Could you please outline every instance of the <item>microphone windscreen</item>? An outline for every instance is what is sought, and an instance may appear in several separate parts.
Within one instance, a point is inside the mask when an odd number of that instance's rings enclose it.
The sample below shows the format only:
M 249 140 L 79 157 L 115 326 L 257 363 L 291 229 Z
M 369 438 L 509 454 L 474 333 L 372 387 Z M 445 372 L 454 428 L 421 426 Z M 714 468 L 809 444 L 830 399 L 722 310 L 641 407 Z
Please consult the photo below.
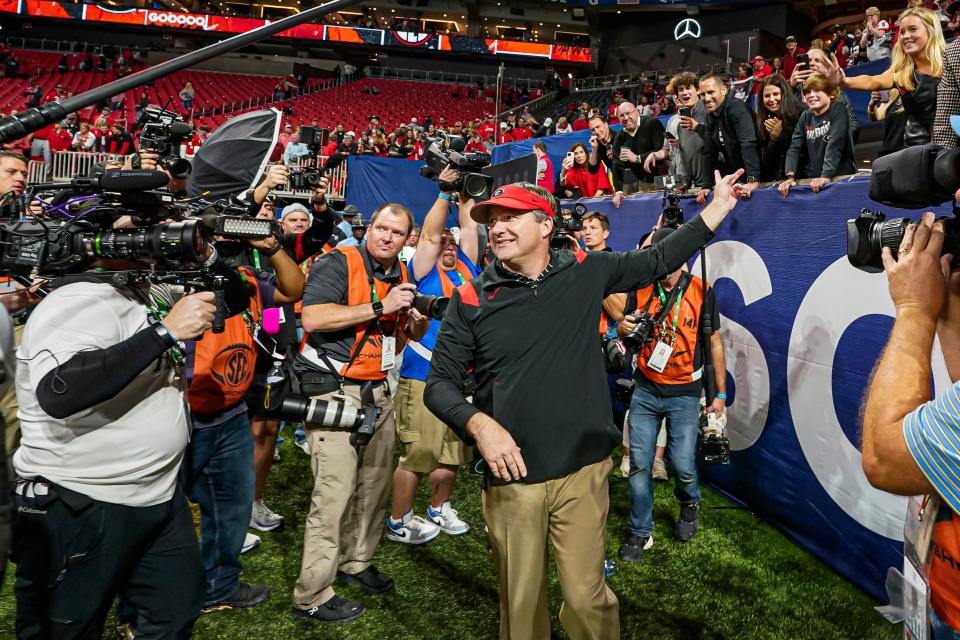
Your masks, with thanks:
M 269 307 L 263 309 L 262 318 L 262 327 L 265 332 L 270 335 L 276 335 L 280 329 L 280 315 L 283 311 L 277 307 Z
M 193 132 L 193 127 L 187 123 L 183 122 L 172 122 L 169 126 L 169 131 L 172 137 L 182 139 L 191 136 Z
M 117 192 L 147 190 L 161 188 L 167 185 L 169 178 L 166 173 L 159 171 L 133 170 L 126 171 L 120 170 L 109 170 L 99 177 L 99 185 L 103 190 Z

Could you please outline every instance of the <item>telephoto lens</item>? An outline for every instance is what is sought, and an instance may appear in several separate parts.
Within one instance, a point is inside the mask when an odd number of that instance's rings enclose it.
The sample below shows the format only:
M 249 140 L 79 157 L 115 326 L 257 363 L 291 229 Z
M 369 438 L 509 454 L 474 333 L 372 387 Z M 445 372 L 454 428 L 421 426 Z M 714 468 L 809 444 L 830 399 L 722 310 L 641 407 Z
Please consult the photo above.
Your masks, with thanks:
M 852 266 L 864 271 L 873 273 L 883 271 L 882 254 L 883 247 L 889 247 L 896 257 L 908 226 L 914 221 L 904 217 L 887 219 L 884 213 L 863 209 L 859 217 L 847 221 L 847 257 Z M 957 250 L 960 245 L 960 225 L 955 218 L 940 218 L 939 221 L 943 223 L 945 235 L 942 254 L 954 254 L 953 267 L 960 267 L 960 257 Z
M 444 314 L 450 301 L 450 297 L 442 297 L 420 294 L 416 294 L 414 299 L 413 306 L 421 315 L 436 320 L 442 320 Z
M 188 220 L 179 222 L 153 225 L 147 227 L 82 233 L 77 236 L 75 248 L 77 252 L 91 258 L 127 259 L 136 260 L 155 260 L 159 262 L 190 263 L 201 263 L 205 260 L 206 244 L 197 220 Z

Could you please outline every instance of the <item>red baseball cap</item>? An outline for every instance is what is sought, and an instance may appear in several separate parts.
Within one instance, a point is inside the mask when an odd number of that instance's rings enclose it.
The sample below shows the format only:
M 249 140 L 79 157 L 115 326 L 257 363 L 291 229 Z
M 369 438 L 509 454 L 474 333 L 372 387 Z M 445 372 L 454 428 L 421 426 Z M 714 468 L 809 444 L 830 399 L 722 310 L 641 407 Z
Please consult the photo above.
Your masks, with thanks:
M 548 200 L 538 195 L 513 184 L 499 187 L 494 191 L 489 199 L 476 204 L 471 211 L 471 216 L 478 224 L 488 224 L 488 219 L 491 207 L 498 206 L 518 211 L 525 211 L 542 210 L 548 214 L 551 218 L 555 217 L 556 213 Z

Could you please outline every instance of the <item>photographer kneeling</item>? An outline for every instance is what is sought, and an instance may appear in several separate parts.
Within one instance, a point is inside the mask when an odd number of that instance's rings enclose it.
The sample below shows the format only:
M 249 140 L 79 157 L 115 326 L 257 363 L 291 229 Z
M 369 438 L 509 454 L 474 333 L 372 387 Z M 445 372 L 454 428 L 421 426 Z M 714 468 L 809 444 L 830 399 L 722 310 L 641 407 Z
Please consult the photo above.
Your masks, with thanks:
M 363 446 L 353 447 L 350 429 L 306 423 L 315 484 L 304 532 L 304 549 L 300 575 L 294 590 L 292 615 L 328 622 L 344 622 L 361 616 L 365 610 L 363 603 L 345 600 L 335 594 L 332 586 L 335 579 L 356 583 L 366 592 L 381 593 L 393 588 L 393 579 L 377 570 L 370 562 L 380 538 L 393 467 L 394 423 L 392 400 L 385 380 L 407 338 L 421 339 L 430 323 L 412 307 L 416 290 L 398 257 L 414 225 L 412 213 L 400 204 L 385 204 L 372 214 L 365 244 L 360 247 L 338 247 L 318 259 L 311 267 L 303 300 L 302 321 L 305 332 L 310 333 L 295 364 L 303 395 L 326 401 L 342 393 L 357 407 L 361 406 L 361 384 L 372 382 L 375 403 L 380 412 L 373 435 Z
M 211 327 L 215 309 L 213 292 L 185 296 L 175 303 L 168 287 L 120 288 L 105 283 L 75 282 L 55 289 L 37 306 L 27 323 L 18 352 L 17 390 L 23 441 L 13 459 L 18 478 L 14 499 L 16 508 L 12 557 L 16 564 L 17 638 L 99 637 L 110 606 L 118 592 L 125 594 L 140 613 L 137 638 L 189 638 L 204 599 L 203 571 L 189 508 L 176 476 L 190 436 L 190 423 L 185 407 L 185 375 L 177 341 L 195 339 Z M 169 311 L 164 317 L 155 300 L 167 300 Z
M 960 629 L 960 594 L 955 559 L 960 558 L 960 521 L 957 517 L 960 505 L 956 489 L 960 475 L 960 446 L 957 442 L 957 429 L 960 424 L 960 309 L 960 272 L 951 269 L 950 256 L 940 256 L 944 242 L 944 224 L 934 221 L 933 213 L 926 213 L 919 224 L 912 224 L 906 230 L 896 259 L 888 248 L 883 248 L 883 263 L 896 312 L 896 320 L 869 387 L 863 415 L 862 464 L 867 478 L 872 486 L 899 495 L 937 494 L 942 502 L 939 512 L 927 507 L 924 519 L 933 522 L 931 563 L 929 573 L 931 620 L 934 640 L 954 638 Z M 953 387 L 931 401 L 931 357 L 935 334 L 939 338 Z
M 628 522 L 629 536 L 619 549 L 620 560 L 631 562 L 640 560 L 643 550 L 652 547 L 653 510 L 652 469 L 658 430 L 664 417 L 669 422 L 667 452 L 676 482 L 675 495 L 682 505 L 675 532 L 681 542 L 689 541 L 697 532 L 700 495 L 697 480 L 696 450 L 702 388 L 703 363 L 700 325 L 703 314 L 709 314 L 715 331 L 711 336 L 709 345 L 715 365 L 717 397 L 704 411 L 721 416 L 725 410 L 725 391 L 726 371 L 723 348 L 718 330 L 720 323 L 712 288 L 705 288 L 701 279 L 680 268 L 653 284 L 628 295 L 624 313 L 629 313 L 618 326 L 618 333 L 628 348 L 639 349 L 634 377 L 635 384 L 628 421 L 629 435 L 631 510 Z M 659 229 L 651 237 L 654 246 L 676 231 L 668 227 Z

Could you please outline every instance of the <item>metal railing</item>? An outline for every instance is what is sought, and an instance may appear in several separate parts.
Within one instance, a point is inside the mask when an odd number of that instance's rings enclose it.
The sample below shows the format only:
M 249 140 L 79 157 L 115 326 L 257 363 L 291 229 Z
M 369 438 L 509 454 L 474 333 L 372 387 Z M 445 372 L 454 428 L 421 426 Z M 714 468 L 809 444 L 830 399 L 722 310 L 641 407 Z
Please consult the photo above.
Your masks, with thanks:
M 659 79 L 668 79 L 679 72 L 688 71 L 701 75 L 711 72 L 725 72 L 727 68 L 726 64 L 718 62 L 694 67 L 688 67 L 642 71 L 632 73 L 600 76 L 571 80 L 571 92 L 619 87 L 629 85 L 642 84 L 648 75 L 656 74 Z
M 334 200 L 344 200 L 347 186 L 347 162 L 343 161 L 333 169 L 326 173 L 329 183 L 327 198 Z M 302 158 L 288 166 L 303 167 L 314 167 L 319 168 L 324 166 L 330 157 L 324 156 L 319 156 L 314 159 Z M 309 198 L 312 192 L 308 189 L 302 190 L 276 189 L 272 193 L 277 196 L 289 198 Z
M 521 105 L 507 110 L 497 115 L 497 119 L 509 116 L 511 114 L 518 114 L 525 109 L 529 109 L 532 113 L 539 113 L 546 107 L 550 106 L 557 96 L 557 92 L 553 91 L 547 93 L 540 97 Z
M 488 86 L 496 82 L 496 75 L 473 74 L 439 71 L 407 69 L 388 67 L 370 67 L 365 70 L 368 77 L 388 79 L 403 79 L 434 82 L 453 83 Z M 531 87 L 538 87 L 544 83 L 546 78 L 537 79 L 505 76 L 504 83 L 519 87 L 524 86 Z
M 115 154 L 92 152 L 61 151 L 52 153 L 51 164 L 52 164 L 49 179 L 55 181 L 61 181 L 68 180 L 76 176 L 87 176 L 95 164 L 113 160 L 124 162 L 127 156 L 120 156 Z M 44 162 L 38 162 L 42 166 Z

